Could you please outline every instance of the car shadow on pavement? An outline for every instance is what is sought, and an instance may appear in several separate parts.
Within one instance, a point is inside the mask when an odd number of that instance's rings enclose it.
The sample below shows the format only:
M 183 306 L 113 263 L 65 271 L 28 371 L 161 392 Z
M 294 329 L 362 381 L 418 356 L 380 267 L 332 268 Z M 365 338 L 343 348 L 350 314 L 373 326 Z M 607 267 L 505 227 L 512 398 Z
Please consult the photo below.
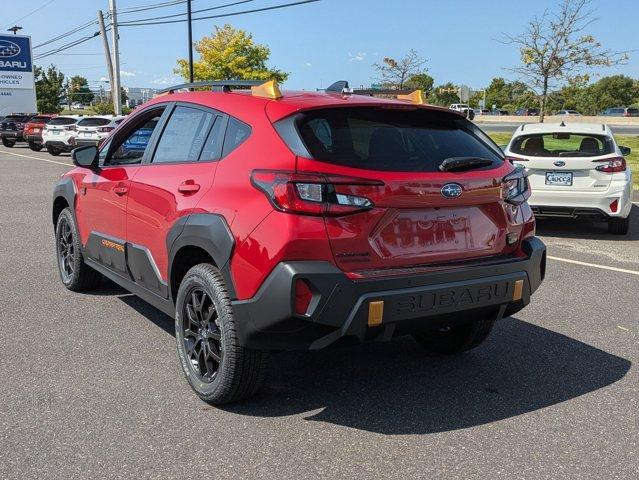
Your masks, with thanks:
M 463 355 L 447 357 L 427 355 L 421 347 L 409 337 L 402 337 L 386 343 L 369 343 L 348 347 L 336 347 L 319 351 L 285 352 L 271 355 L 264 385 L 255 397 L 241 403 L 220 407 L 238 415 L 265 417 L 281 417 L 308 413 L 305 420 L 323 422 L 383 434 L 425 434 L 455 430 L 494 422 L 545 408 L 603 388 L 623 378 L 631 367 L 630 361 L 551 330 L 510 317 L 498 322 L 490 338 L 480 347 Z M 93 295 L 114 295 L 170 335 L 175 336 L 173 319 L 107 280 Z M 204 405 L 203 410 L 212 408 Z
M 243 403 L 222 408 L 240 415 L 271 417 L 309 413 L 305 420 L 329 423 L 384 434 L 424 434 L 455 430 L 490 423 L 541 409 L 605 387 L 623 378 L 631 366 L 631 362 L 553 331 L 509 317 L 499 323 L 488 342 L 473 351 L 456 357 L 429 357 L 409 336 L 387 343 L 371 343 L 349 348 L 337 348 L 314 352 L 291 352 L 274 355 L 271 360 L 266 381 L 257 396 Z
M 607 228 L 607 224 L 603 222 L 595 222 L 584 220 L 579 220 L 559 218 L 551 218 L 537 219 L 537 226 L 536 231 L 538 235 L 550 237 L 556 237 L 582 239 L 621 241 L 639 240 L 639 206 L 633 204 L 630 215 L 630 229 L 627 235 L 613 235 L 608 233 Z

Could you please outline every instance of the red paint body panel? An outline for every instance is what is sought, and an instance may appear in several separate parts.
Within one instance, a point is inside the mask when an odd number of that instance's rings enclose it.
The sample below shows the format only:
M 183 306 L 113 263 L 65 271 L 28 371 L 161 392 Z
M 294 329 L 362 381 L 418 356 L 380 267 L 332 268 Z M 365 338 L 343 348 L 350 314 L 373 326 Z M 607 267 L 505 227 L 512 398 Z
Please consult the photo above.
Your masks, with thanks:
M 159 96 L 146 105 L 178 101 L 211 107 L 251 125 L 251 135 L 237 148 L 219 162 L 172 164 L 149 164 L 106 168 L 96 173 L 78 167 L 67 174 L 73 177 L 77 189 L 76 214 L 82 242 L 86 243 L 89 233 L 95 231 L 145 247 L 150 252 L 163 280 L 167 281 L 169 268 L 166 241 L 167 233 L 179 218 L 192 212 L 220 214 L 226 221 L 236 242 L 230 264 L 238 300 L 252 298 L 275 266 L 283 260 L 321 260 L 334 263 L 344 271 L 357 276 L 357 271 L 388 269 L 389 274 L 404 267 L 432 264 L 518 252 L 519 244 L 506 245 L 506 234 L 516 232 L 521 238 L 534 235 L 534 219 L 527 203 L 516 207 L 502 201 L 501 179 L 514 169 L 508 161 L 496 169 L 462 172 L 409 173 L 355 169 L 295 156 L 277 134 L 272 123 L 301 110 L 341 106 L 371 106 L 408 109 L 425 108 L 455 115 L 452 111 L 437 107 L 412 105 L 406 102 L 357 96 L 301 92 L 286 93 L 283 99 L 273 101 L 245 93 L 189 92 Z M 251 185 L 250 176 L 254 169 L 338 175 L 381 181 L 383 185 L 339 185 L 335 187 L 337 193 L 367 197 L 375 206 L 372 210 L 344 216 L 310 216 L 278 211 L 264 193 Z M 441 186 L 454 181 L 463 187 L 464 195 L 449 200 L 441 195 Z M 180 192 L 180 184 L 200 185 L 196 192 Z M 128 194 L 118 196 L 113 189 L 127 187 Z M 117 128 L 124 128 L 130 121 L 130 117 Z

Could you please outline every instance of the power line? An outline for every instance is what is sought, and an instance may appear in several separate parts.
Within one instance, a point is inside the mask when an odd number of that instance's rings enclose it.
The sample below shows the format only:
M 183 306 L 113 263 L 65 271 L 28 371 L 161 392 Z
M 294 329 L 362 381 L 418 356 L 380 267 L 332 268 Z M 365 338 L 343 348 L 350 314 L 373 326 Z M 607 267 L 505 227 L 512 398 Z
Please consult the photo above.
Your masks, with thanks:
M 191 19 L 194 21 L 200 20 L 220 18 L 240 15 L 278 9 L 316 2 L 321 0 L 304 0 L 290 3 L 255 9 L 241 11 L 224 14 L 207 16 L 195 18 Z M 180 19 L 178 20 L 167 20 L 155 22 L 151 22 L 143 21 L 134 23 L 133 21 L 129 22 L 119 22 L 118 26 L 126 27 L 131 26 L 157 25 L 164 24 L 179 23 L 186 22 L 188 19 Z
M 116 11 L 118 15 L 126 14 L 155 9 L 173 6 L 180 4 L 185 3 L 189 0 L 174 0 L 155 4 L 149 4 L 123 8 Z
M 216 10 L 228 7 L 251 2 L 256 0 L 240 0 L 235 2 L 217 6 L 192 11 L 192 14 L 200 13 L 202 12 Z M 187 15 L 187 12 L 173 14 L 167 15 L 154 17 L 141 19 L 128 20 L 125 22 L 130 23 L 144 21 L 144 22 L 169 18 L 177 17 Z M 119 25 L 123 25 L 120 22 Z
M 38 48 L 42 47 L 55 42 L 73 34 L 89 27 L 89 26 L 97 24 L 97 20 L 92 20 L 90 21 L 72 29 L 72 30 L 68 31 L 44 42 L 34 46 L 33 48 L 34 50 Z
M 45 3 L 39 7 L 33 10 L 27 14 L 20 18 L 10 23 L 12 24 L 16 24 L 21 21 L 27 18 L 33 14 L 41 10 L 47 6 L 55 1 L 56 0 L 50 0 Z
M 89 40 L 95 37 L 100 35 L 98 31 L 93 34 L 79 39 L 61 46 L 55 49 L 44 52 L 34 57 L 34 60 L 38 60 L 58 53 L 60 52 L 76 46 Z

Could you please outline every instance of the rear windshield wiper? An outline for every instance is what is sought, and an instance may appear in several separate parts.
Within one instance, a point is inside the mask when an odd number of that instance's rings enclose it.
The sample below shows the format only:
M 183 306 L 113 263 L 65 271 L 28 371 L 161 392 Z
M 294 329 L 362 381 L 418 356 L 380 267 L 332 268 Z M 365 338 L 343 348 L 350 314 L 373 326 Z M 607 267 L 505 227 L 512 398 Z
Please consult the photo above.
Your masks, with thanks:
M 439 171 L 460 171 L 492 165 L 493 161 L 489 159 L 477 157 L 451 157 L 443 160 L 439 167 Z

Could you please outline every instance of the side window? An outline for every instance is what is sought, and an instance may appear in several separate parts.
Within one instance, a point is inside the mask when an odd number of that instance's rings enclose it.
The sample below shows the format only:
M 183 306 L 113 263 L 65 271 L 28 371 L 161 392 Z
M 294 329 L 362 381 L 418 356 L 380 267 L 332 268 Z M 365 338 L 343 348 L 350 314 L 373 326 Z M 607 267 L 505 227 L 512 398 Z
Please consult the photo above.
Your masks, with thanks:
M 197 161 L 210 129 L 216 116 L 211 113 L 198 109 L 182 106 L 178 106 L 172 113 L 160 138 L 152 162 L 156 163 L 179 162 L 193 162 Z
M 223 156 L 226 156 L 236 148 L 248 138 L 251 132 L 250 126 L 232 117 L 229 120 L 224 141 Z
M 104 165 L 128 165 L 141 163 L 142 157 L 147 149 L 152 135 L 166 107 L 155 109 L 140 115 L 140 117 L 135 119 L 123 136 L 119 136 L 111 140 L 112 145 L 109 148 L 110 153 L 106 155 Z M 107 152 L 106 148 L 102 151 Z
M 225 117 L 219 116 L 215 116 L 214 123 L 204 143 L 204 146 L 200 155 L 199 160 L 204 161 L 219 160 L 221 155 L 223 140 L 223 126 L 225 122 Z

